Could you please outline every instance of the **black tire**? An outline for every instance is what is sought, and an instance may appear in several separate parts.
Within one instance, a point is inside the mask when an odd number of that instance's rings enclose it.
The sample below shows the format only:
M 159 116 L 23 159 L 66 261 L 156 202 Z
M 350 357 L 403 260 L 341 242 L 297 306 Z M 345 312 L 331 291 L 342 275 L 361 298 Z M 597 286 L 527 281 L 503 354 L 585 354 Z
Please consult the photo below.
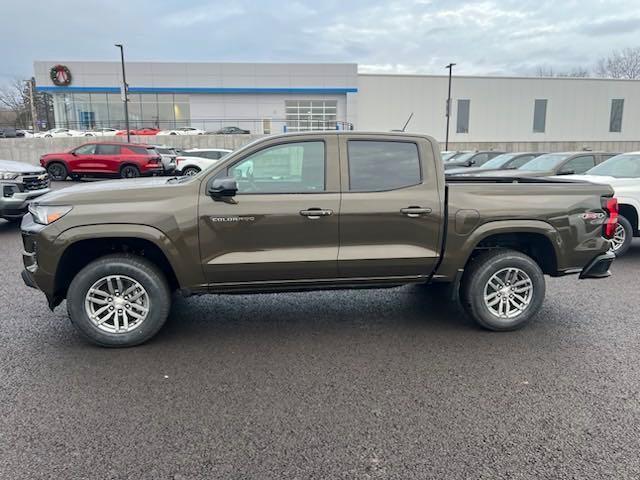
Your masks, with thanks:
M 126 165 L 121 168 L 120 173 L 120 177 L 123 178 L 135 178 L 140 177 L 140 171 L 136 166 L 132 165 Z
M 127 254 L 113 254 L 95 260 L 82 269 L 73 279 L 68 289 L 67 296 L 67 310 L 71 322 L 86 339 L 95 344 L 106 347 L 129 347 L 141 344 L 153 337 L 164 324 L 169 314 L 171 301 L 171 293 L 166 279 L 162 272 L 152 263 L 143 257 Z M 90 319 L 85 308 L 85 297 L 88 291 L 94 283 L 109 275 L 126 275 L 142 285 L 149 295 L 149 311 L 146 317 L 138 327 L 128 333 L 111 333 L 100 329 Z
M 201 171 L 199 168 L 195 167 L 187 167 L 181 172 L 183 172 L 183 176 L 192 176 L 197 174 Z
M 543 272 L 537 263 L 530 257 L 517 251 L 504 249 L 486 251 L 473 259 L 467 267 L 463 276 L 460 292 L 460 299 L 463 307 L 468 315 L 481 326 L 487 329 L 495 331 L 509 331 L 518 329 L 528 323 L 541 307 L 545 297 L 545 281 Z M 492 311 L 485 301 L 485 289 L 492 276 L 509 268 L 517 268 L 526 274 L 531 281 L 532 289 L 528 302 L 522 311 L 511 318 L 501 318 L 496 312 Z M 506 302 L 511 302 L 507 298 Z
M 70 176 L 72 181 L 79 181 L 81 180 L 81 176 L 77 174 L 71 174 Z
M 46 168 L 51 180 L 58 181 L 64 181 L 68 176 L 68 170 L 65 164 L 61 162 L 55 161 L 48 164 Z
M 623 232 L 624 238 L 622 243 L 619 247 L 614 249 L 612 244 L 611 250 L 618 258 L 624 255 L 629 249 L 631 245 L 634 233 L 633 228 L 630 222 L 623 216 L 618 216 L 618 224 L 623 228 Z M 617 231 L 616 234 L 620 234 Z

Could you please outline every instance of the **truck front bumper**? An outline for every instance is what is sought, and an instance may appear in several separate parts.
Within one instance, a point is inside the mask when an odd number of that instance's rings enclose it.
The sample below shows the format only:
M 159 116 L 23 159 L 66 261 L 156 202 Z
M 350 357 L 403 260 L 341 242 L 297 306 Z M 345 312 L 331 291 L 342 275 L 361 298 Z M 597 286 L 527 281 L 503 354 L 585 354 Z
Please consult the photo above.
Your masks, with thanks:
M 596 279 L 609 277 L 611 273 L 609 269 L 616 256 L 611 252 L 606 252 L 597 256 L 593 259 L 584 267 L 579 276 L 580 279 L 589 279 L 596 278 Z
M 11 218 L 18 218 L 23 216 L 27 211 L 29 202 L 34 199 L 51 191 L 49 188 L 44 189 L 20 192 L 16 192 L 9 197 L 0 196 L 0 217 Z

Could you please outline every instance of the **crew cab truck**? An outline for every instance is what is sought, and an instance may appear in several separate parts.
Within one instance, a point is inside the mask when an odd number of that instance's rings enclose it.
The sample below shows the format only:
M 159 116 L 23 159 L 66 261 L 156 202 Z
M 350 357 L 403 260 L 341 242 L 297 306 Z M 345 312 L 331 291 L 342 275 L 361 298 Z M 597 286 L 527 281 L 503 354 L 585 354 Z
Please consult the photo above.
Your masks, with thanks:
M 485 328 L 499 331 L 519 328 L 535 315 L 545 298 L 545 275 L 579 274 L 580 278 L 607 277 L 614 255 L 607 250 L 616 225 L 616 202 L 610 186 L 577 181 L 538 179 L 514 180 L 465 177 L 446 181 L 437 142 L 429 136 L 398 133 L 342 132 L 287 133 L 257 140 L 192 177 L 133 179 L 79 185 L 50 193 L 32 205 L 22 224 L 25 269 L 22 276 L 27 285 L 43 290 L 52 309 L 65 299 L 70 320 L 86 338 L 102 346 L 132 346 L 150 339 L 167 319 L 173 291 L 185 294 L 274 292 L 363 287 L 393 287 L 408 284 L 449 283 L 469 315 Z

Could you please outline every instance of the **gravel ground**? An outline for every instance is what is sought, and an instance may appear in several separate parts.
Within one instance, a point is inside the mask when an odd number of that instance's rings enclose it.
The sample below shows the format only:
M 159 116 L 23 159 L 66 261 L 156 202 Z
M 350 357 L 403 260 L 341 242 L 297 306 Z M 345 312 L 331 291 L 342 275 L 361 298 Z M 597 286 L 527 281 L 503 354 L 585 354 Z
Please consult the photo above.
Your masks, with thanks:
M 525 478 L 619 479 L 640 477 L 639 338 L 637 296 L 640 244 L 636 242 L 628 255 L 615 263 L 611 279 L 579 282 L 575 277 L 548 280 L 547 301 L 535 321 L 522 331 L 498 334 L 479 330 L 456 305 L 443 303 L 440 295 L 417 288 L 244 296 L 213 296 L 177 300 L 165 329 L 150 343 L 133 349 L 107 350 L 86 344 L 67 321 L 64 304 L 50 313 L 41 294 L 24 286 L 19 278 L 21 245 L 17 227 L 0 222 L 0 479 L 62 478 L 167 479 L 227 478 L 231 479 L 348 478 L 520 479 Z

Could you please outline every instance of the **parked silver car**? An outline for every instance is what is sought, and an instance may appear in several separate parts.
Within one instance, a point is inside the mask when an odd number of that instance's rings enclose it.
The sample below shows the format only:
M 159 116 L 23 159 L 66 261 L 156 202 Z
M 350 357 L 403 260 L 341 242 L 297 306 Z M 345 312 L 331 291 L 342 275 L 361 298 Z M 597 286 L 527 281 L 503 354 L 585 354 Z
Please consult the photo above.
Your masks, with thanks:
M 176 159 L 178 155 L 177 150 L 173 147 L 168 146 L 164 145 L 155 145 L 154 147 L 156 151 L 161 157 L 161 161 L 164 169 L 164 173 L 167 174 L 172 173 L 176 168 Z
M 19 162 L 4 160 L 0 160 L 0 217 L 10 221 L 19 221 L 27 211 L 29 202 L 34 199 L 50 191 L 50 179 L 45 169 L 41 167 Z

